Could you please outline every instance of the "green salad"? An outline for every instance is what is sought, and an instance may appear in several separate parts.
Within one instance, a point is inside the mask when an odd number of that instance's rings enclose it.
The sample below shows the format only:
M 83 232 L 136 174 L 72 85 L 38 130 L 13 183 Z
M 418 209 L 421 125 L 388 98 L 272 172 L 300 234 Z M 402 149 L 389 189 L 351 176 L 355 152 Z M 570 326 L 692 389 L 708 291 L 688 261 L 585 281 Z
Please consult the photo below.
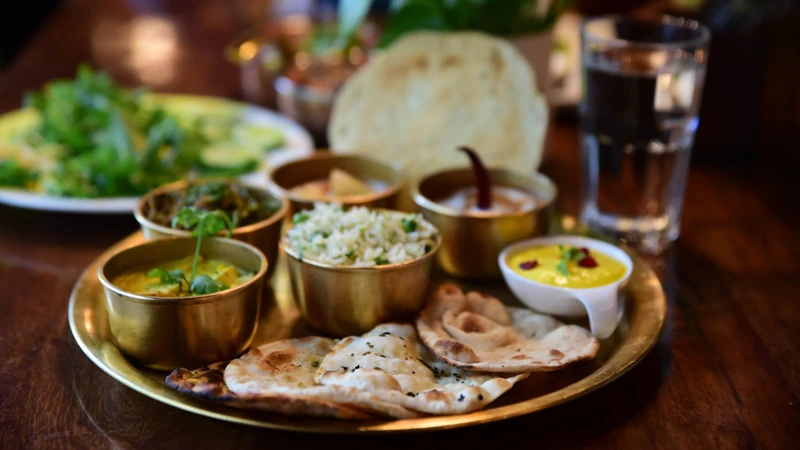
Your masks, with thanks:
M 284 136 L 280 129 L 242 122 L 242 107 L 212 108 L 196 108 L 185 112 L 150 99 L 144 90 L 130 90 L 119 87 L 105 74 L 84 65 L 78 69 L 75 80 L 59 80 L 48 83 L 41 91 L 27 94 L 24 105 L 36 112 L 37 118 L 31 126 L 17 130 L 0 143 L 0 187 L 17 187 L 44 193 L 48 195 L 86 198 L 136 196 L 162 184 L 184 178 L 191 174 L 233 176 L 256 170 L 264 159 L 264 152 L 283 146 Z

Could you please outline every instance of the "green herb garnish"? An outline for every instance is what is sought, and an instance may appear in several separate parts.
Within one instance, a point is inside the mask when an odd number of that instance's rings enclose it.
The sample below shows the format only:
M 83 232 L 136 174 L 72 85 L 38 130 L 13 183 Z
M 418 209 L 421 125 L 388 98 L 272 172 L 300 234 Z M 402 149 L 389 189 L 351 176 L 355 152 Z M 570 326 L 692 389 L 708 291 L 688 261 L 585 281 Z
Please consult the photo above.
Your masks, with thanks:
M 181 281 L 187 281 L 185 275 L 181 269 L 177 269 L 170 271 L 168 271 L 162 267 L 156 267 L 148 272 L 148 277 L 159 278 L 161 283 L 167 285 L 176 285 L 181 283 Z
M 310 218 L 309 217 L 308 215 L 301 211 L 302 212 L 295 213 L 293 216 L 293 224 L 297 225 L 306 221 Z
M 192 263 L 191 274 L 188 281 L 180 268 L 169 272 L 162 267 L 157 267 L 148 272 L 148 276 L 160 278 L 162 283 L 170 285 L 179 284 L 182 279 L 188 282 L 190 291 L 196 295 L 210 294 L 230 288 L 229 286 L 206 275 L 195 276 L 203 237 L 212 237 L 227 229 L 226 236 L 230 236 L 235 227 L 234 223 L 226 213 L 218 210 L 212 211 L 198 211 L 190 207 L 184 207 L 173 219 L 171 227 L 175 228 L 179 226 L 186 230 L 191 230 L 193 235 L 198 238 Z
M 558 271 L 565 276 L 569 276 L 570 274 L 568 267 L 568 261 L 577 262 L 581 260 L 587 256 L 584 251 L 576 247 L 572 247 L 565 249 L 564 245 L 559 245 L 558 247 L 561 253 L 561 259 L 557 267 Z
M 212 211 L 198 211 L 190 207 L 185 207 L 179 211 L 177 215 L 173 218 L 173 228 L 179 225 L 186 230 L 192 230 L 192 235 L 197 236 L 197 241 L 190 279 L 190 284 L 194 282 L 197 264 L 199 259 L 201 243 L 204 236 L 212 237 L 217 235 L 222 231 L 226 229 L 228 230 L 226 237 L 230 236 L 235 226 L 229 216 L 224 212 L 218 210 Z
M 401 221 L 404 230 L 408 233 L 413 232 L 417 229 L 418 225 L 418 224 L 415 219 L 411 218 L 402 218 Z
M 191 281 L 190 288 L 191 292 L 197 295 L 210 294 L 225 290 L 230 287 L 226 284 L 218 281 L 206 275 L 199 275 Z
M 381 256 L 380 256 L 375 259 L 375 261 L 376 265 L 380 266 L 381 265 L 385 265 L 390 264 L 390 261 L 387 259 Z

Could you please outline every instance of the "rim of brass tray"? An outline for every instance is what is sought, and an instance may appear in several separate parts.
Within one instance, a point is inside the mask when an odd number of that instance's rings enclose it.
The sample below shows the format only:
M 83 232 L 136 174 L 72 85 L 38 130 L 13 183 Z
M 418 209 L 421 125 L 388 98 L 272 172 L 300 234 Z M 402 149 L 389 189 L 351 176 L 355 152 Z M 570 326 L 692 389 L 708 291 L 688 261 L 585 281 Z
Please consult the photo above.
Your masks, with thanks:
M 272 429 L 332 434 L 400 432 L 443 430 L 498 421 L 531 413 L 565 403 L 599 389 L 624 374 L 640 361 L 656 344 L 665 323 L 667 307 L 663 289 L 653 270 L 638 255 L 631 255 L 634 261 L 634 273 L 628 288 L 628 292 L 639 291 L 629 297 L 629 302 L 635 302 L 636 321 L 631 321 L 641 333 L 629 334 L 619 345 L 604 364 L 592 373 L 576 382 L 554 392 L 512 404 L 461 415 L 375 422 L 362 422 L 299 418 L 241 411 L 232 408 L 205 403 L 182 396 L 146 375 L 147 370 L 138 368 L 125 359 L 111 341 L 106 329 L 98 338 L 82 334 L 77 323 L 87 323 L 90 319 L 76 316 L 76 303 L 89 301 L 79 299 L 80 292 L 87 289 L 86 283 L 96 282 L 97 265 L 111 254 L 144 239 L 141 232 L 136 232 L 116 244 L 97 259 L 84 271 L 71 294 L 68 313 L 70 329 L 80 348 L 95 365 L 122 384 L 148 397 L 177 408 L 197 414 L 230 422 Z M 108 355 L 118 360 L 117 364 L 107 362 Z M 159 374 L 159 380 L 163 380 L 165 374 Z

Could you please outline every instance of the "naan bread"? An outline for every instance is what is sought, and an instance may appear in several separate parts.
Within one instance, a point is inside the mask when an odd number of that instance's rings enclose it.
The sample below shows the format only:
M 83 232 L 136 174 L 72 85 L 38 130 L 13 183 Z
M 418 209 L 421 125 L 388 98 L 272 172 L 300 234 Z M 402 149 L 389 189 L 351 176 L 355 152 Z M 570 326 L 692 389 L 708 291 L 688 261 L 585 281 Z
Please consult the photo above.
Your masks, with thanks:
M 573 363 L 594 358 L 599 348 L 599 341 L 584 328 L 574 325 L 565 325 L 552 317 L 521 308 L 507 307 L 494 297 L 474 292 L 464 293 L 457 285 L 447 283 L 438 287 L 417 320 L 416 325 L 420 337 L 426 346 L 440 359 L 455 367 L 478 371 L 502 373 L 518 373 L 556 370 Z
M 381 324 L 363 336 L 343 338 L 323 359 L 315 378 L 320 385 L 341 388 L 349 388 L 356 392 L 370 392 L 383 401 L 397 404 L 412 410 L 430 414 L 461 414 L 481 409 L 512 387 L 516 382 L 526 378 L 527 374 L 508 377 L 470 372 L 457 369 L 439 361 L 420 342 L 412 324 Z
M 468 162 L 456 147 L 464 145 L 474 148 L 489 166 L 532 172 L 540 165 L 548 112 L 543 95 L 536 91 L 534 76 L 525 58 L 506 40 L 475 32 L 442 33 L 430 32 L 414 32 L 406 35 L 372 60 L 347 80 L 335 99 L 327 136 L 334 152 L 363 154 L 400 166 L 410 177 L 415 178 L 446 168 L 467 166 Z
M 396 418 L 408 418 L 419 417 L 417 413 L 408 410 L 399 404 L 384 401 L 370 393 L 346 387 L 319 386 L 315 383 L 314 376 L 323 359 L 331 350 L 335 342 L 327 338 L 311 336 L 299 339 L 290 339 L 277 341 L 252 349 L 241 357 L 230 362 L 224 371 L 224 380 L 230 391 L 241 396 L 279 396 L 312 405 L 319 403 L 337 405 L 363 411 L 376 416 Z
M 301 398 L 278 394 L 274 395 L 238 395 L 230 391 L 224 381 L 223 373 L 229 362 L 225 361 L 212 364 L 206 367 L 194 370 L 182 368 L 174 370 L 166 379 L 166 385 L 188 396 L 211 402 L 248 410 L 256 410 L 294 416 L 308 416 L 355 420 L 367 420 L 376 418 L 362 411 L 342 405 L 317 399 Z

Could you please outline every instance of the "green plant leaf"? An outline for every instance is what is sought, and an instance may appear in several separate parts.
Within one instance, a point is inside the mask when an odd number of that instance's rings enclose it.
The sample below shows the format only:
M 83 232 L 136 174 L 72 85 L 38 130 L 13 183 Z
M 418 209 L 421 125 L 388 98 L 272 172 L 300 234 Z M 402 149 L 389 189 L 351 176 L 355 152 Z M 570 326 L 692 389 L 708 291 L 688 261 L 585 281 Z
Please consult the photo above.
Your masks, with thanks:
M 232 233 L 233 225 L 228 215 L 221 211 L 214 211 L 205 215 L 201 226 L 195 227 L 193 234 L 200 236 L 214 237 L 224 230 L 228 230 L 228 236 Z
M 389 21 L 381 36 L 379 43 L 379 47 L 385 47 L 391 44 L 395 40 L 407 32 L 421 30 L 446 30 L 450 28 L 445 21 L 439 2 L 435 0 L 413 0 L 406 3 L 391 16 Z

